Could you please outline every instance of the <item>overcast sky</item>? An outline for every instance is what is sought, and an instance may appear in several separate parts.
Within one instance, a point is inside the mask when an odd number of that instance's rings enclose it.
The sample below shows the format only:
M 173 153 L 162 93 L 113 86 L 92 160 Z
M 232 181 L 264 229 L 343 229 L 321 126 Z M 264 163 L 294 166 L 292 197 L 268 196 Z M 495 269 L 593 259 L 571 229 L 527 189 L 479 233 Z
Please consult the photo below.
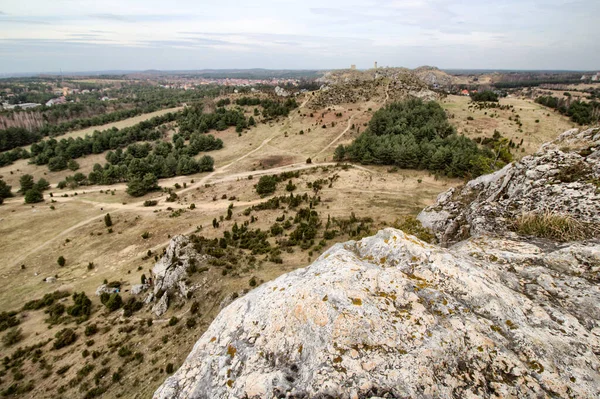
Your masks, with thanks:
M 316 69 L 343 68 L 355 63 L 358 68 L 370 68 L 375 60 L 382 66 L 416 67 L 422 65 L 432 65 L 444 68 L 537 69 L 600 69 L 600 0 L 546 1 L 520 0 L 410 0 L 406 1 L 362 0 L 288 0 L 218 1 L 186 0 L 0 0 L 0 73 L 31 72 L 162 69 L 169 70 L 220 68 Z

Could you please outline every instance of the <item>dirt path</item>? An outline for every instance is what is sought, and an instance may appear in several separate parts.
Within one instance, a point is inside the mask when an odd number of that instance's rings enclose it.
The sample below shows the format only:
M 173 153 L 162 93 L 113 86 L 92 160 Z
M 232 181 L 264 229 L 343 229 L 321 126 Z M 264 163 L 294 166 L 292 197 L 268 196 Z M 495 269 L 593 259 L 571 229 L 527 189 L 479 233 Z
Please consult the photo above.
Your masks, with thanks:
M 385 99 L 382 105 L 382 107 L 385 106 L 385 105 L 389 99 L 389 88 L 391 84 L 391 80 L 386 87 L 385 92 Z
M 352 114 L 348 120 L 347 126 L 346 127 L 343 132 L 339 135 L 320 151 L 311 157 L 314 158 L 321 154 L 331 147 L 334 144 L 350 129 L 352 120 L 357 114 L 357 113 L 353 114 Z
M 10 268 L 18 267 L 27 257 L 39 251 L 47 246 L 56 240 L 63 237 L 67 234 L 94 221 L 104 217 L 104 215 L 99 215 L 78 223 L 71 227 L 62 231 L 49 240 L 46 241 L 35 248 L 28 250 L 25 254 L 21 255 L 15 260 Z

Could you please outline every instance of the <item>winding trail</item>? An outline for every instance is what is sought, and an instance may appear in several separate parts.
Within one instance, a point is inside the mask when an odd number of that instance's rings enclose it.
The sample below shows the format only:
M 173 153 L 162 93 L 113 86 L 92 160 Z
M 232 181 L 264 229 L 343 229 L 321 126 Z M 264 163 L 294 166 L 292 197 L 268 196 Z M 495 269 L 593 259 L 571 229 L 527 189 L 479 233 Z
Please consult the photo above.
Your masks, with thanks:
M 326 146 L 317 153 L 312 156 L 313 159 L 327 150 L 334 144 L 350 129 L 352 120 L 357 114 L 358 113 L 353 113 L 348 120 L 348 122 L 346 127 L 342 133 L 340 134 L 335 138 Z

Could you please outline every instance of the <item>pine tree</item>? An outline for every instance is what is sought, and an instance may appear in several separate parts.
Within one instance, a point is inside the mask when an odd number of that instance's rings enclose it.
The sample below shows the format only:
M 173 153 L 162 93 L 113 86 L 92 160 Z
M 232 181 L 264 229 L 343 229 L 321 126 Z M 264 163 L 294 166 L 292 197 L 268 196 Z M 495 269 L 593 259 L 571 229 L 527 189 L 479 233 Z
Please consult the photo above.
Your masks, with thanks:
M 111 227 L 113 223 L 112 222 L 111 217 L 109 213 L 107 213 L 104 218 L 105 226 L 107 227 Z

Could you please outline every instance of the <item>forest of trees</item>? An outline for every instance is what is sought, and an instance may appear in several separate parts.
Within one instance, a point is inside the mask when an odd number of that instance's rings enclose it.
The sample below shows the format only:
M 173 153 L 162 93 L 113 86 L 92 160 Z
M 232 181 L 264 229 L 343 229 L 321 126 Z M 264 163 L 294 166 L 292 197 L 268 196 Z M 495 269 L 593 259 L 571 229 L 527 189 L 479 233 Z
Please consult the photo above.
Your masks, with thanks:
M 454 129 L 449 123 L 445 112 L 437 102 L 424 102 L 418 99 L 412 99 L 402 102 L 393 103 L 375 112 L 366 131 L 361 134 L 353 143 L 346 147 L 339 145 L 335 152 L 335 161 L 349 160 L 369 164 L 393 165 L 400 168 L 423 169 L 451 177 L 477 176 L 489 172 L 495 168 L 503 166 L 504 162 L 487 147 L 481 148 L 471 139 L 456 134 Z
M 180 134 L 188 139 L 193 132 L 205 133 L 211 130 L 221 131 L 226 129 L 231 126 L 236 126 L 236 130 L 239 132 L 248 127 L 248 122 L 242 112 L 235 110 L 227 110 L 221 107 L 217 108 L 215 112 L 211 113 L 204 113 L 203 108 L 201 104 L 197 104 L 186 108 L 181 112 L 177 119 Z
M 236 104 L 242 106 L 256 106 L 260 105 L 263 109 L 262 114 L 267 119 L 271 119 L 280 116 L 287 116 L 291 110 L 297 108 L 298 106 L 297 102 L 292 97 L 283 102 L 270 99 L 263 99 L 252 97 L 242 97 L 236 100 Z
M 202 172 L 213 171 L 214 161 L 212 157 L 205 155 L 198 160 L 193 157 L 201 151 L 208 151 L 215 149 L 222 148 L 222 141 L 211 136 L 207 136 L 202 142 L 207 143 L 206 147 L 197 146 L 193 147 L 194 138 L 201 133 L 194 133 L 188 146 L 180 146 L 167 142 L 157 142 L 153 145 L 149 143 L 135 143 L 128 146 L 125 151 L 119 147 L 116 151 L 109 151 L 106 155 L 107 162 L 103 165 L 95 164 L 88 176 L 78 173 L 68 177 L 57 186 L 61 188 L 68 187 L 73 188 L 82 185 L 109 185 L 121 182 L 128 182 L 127 192 L 133 196 L 141 196 L 158 188 L 158 179 L 182 175 L 187 175 Z
M 554 109 L 564 115 L 569 116 L 572 121 L 581 125 L 588 125 L 600 122 L 600 103 L 595 101 L 585 102 L 578 100 L 573 100 L 569 95 L 561 98 L 550 96 L 542 96 L 535 99 L 535 102 Z
M 121 110 L 83 119 L 75 119 L 55 125 L 45 125 L 41 128 L 33 131 L 23 128 L 12 127 L 4 130 L 0 130 L 0 151 L 10 150 L 14 148 L 38 142 L 45 137 L 54 137 L 62 135 L 69 131 L 87 128 L 93 126 L 97 126 L 126 119 L 146 113 L 156 111 L 156 108 L 142 109 L 137 109 Z
M 55 137 L 71 131 L 114 122 L 166 108 L 177 106 L 187 102 L 194 102 L 209 96 L 218 96 L 222 91 L 218 87 L 208 86 L 195 90 L 187 90 L 167 89 L 154 86 L 130 85 L 119 89 L 110 90 L 111 101 L 107 102 L 100 101 L 98 97 L 104 95 L 99 93 L 92 93 L 67 96 L 67 100 L 77 101 L 48 107 L 44 106 L 32 109 L 3 111 L 0 113 L 8 118 L 12 114 L 21 112 L 41 114 L 45 124 L 39 129 L 30 130 L 23 128 L 11 128 L 0 130 L 0 152 L 41 141 L 44 137 Z M 40 85 L 32 83 L 29 89 L 36 88 Z M 42 93 L 51 97 L 57 97 L 51 93 Z M 28 98 L 24 100 L 36 102 L 34 98 Z M 31 92 L 25 92 L 22 94 L 30 96 Z
M 172 113 L 168 113 L 162 116 L 158 116 L 133 126 L 121 129 L 113 128 L 102 131 L 96 131 L 90 136 L 57 140 L 51 139 L 32 144 L 31 149 L 32 163 L 39 165 L 47 164 L 50 171 L 55 171 L 67 169 L 69 160 L 74 159 L 91 154 L 99 154 L 112 149 L 116 149 L 140 141 L 151 141 L 159 139 L 162 135 L 156 128 L 161 125 L 175 120 L 176 114 Z
M 471 100 L 477 102 L 499 102 L 499 95 L 490 90 L 486 90 L 480 92 L 472 93 L 470 96 Z

